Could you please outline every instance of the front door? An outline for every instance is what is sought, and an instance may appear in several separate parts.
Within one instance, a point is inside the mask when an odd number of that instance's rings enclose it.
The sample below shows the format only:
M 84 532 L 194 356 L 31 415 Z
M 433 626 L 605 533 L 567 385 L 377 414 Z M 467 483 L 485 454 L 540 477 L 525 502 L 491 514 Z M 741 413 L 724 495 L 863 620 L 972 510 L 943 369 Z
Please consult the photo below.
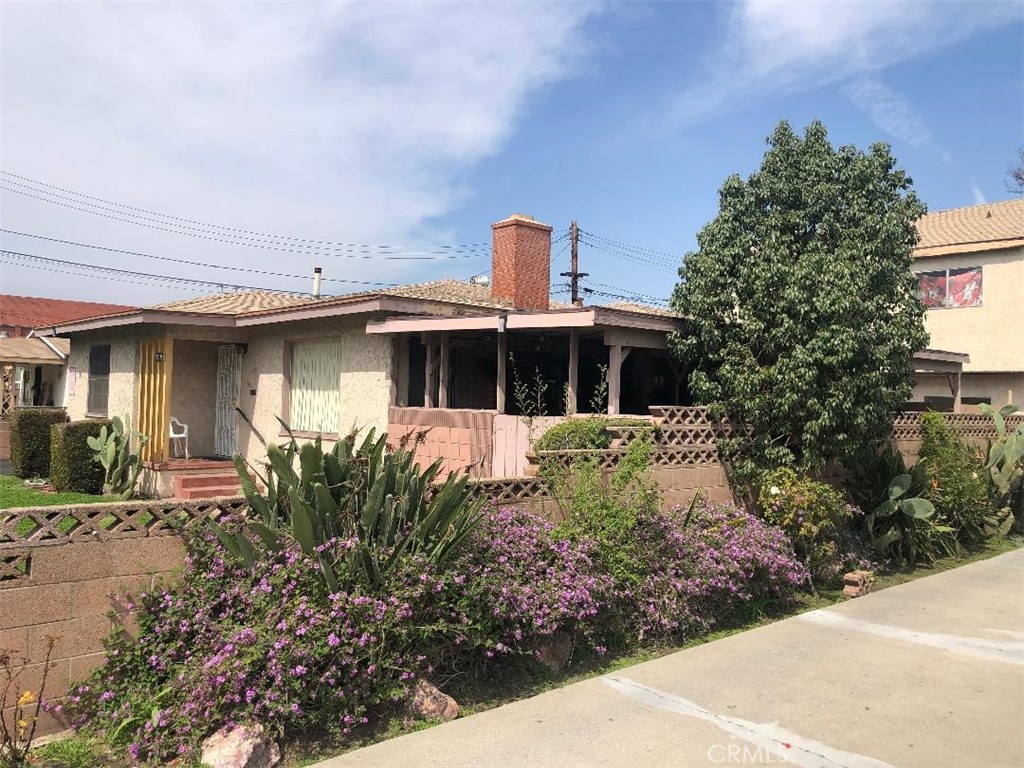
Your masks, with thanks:
M 218 349 L 218 370 L 216 404 L 215 451 L 218 456 L 232 456 L 237 450 L 237 435 L 236 408 L 240 391 L 240 357 L 236 345 L 220 345 Z

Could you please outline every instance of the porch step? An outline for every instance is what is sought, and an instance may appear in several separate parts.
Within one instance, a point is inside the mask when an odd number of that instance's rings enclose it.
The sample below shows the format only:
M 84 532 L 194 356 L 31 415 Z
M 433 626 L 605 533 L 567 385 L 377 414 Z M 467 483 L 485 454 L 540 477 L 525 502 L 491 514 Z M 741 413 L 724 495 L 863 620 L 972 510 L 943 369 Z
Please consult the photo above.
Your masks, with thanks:
M 241 495 L 240 489 L 237 483 L 229 486 L 222 486 L 206 487 L 186 489 L 175 493 L 175 497 L 186 500 L 204 499 L 220 497 L 233 497 Z
M 182 490 L 199 488 L 222 487 L 239 484 L 237 473 L 232 471 L 207 474 L 201 474 L 179 475 L 174 478 L 175 487 Z
M 175 498 L 190 499 L 211 498 L 217 496 L 235 496 L 240 495 L 240 483 L 236 472 L 217 472 L 219 473 L 203 474 L 176 475 L 173 480 L 173 489 Z

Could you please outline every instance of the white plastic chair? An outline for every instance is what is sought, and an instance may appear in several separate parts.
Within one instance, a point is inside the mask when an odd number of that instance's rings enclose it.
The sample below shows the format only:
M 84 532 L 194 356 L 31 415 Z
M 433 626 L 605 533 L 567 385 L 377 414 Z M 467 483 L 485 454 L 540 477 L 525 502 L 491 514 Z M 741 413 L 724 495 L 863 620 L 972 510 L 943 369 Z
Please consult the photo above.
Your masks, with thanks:
M 189 460 L 188 437 L 188 425 L 181 422 L 176 418 L 171 416 L 170 421 L 169 438 L 175 449 L 175 455 L 180 456 L 180 451 L 181 443 L 176 441 L 184 441 L 184 447 L 185 459 Z

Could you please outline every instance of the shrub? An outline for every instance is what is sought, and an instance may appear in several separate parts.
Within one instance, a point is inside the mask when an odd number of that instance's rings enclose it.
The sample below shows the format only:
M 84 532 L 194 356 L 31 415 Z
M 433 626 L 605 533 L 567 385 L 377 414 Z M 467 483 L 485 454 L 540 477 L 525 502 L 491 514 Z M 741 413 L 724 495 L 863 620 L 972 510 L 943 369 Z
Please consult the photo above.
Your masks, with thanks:
M 758 500 L 766 521 L 783 529 L 792 540 L 796 549 L 815 580 L 825 584 L 835 583 L 849 566 L 858 564 L 858 545 L 851 535 L 850 522 L 862 512 L 857 508 L 847 504 L 842 493 L 828 484 L 799 476 L 791 468 L 780 468 L 768 473 L 762 481 Z
M 609 448 L 613 437 L 607 428 L 611 426 L 640 427 L 641 437 L 648 437 L 654 433 L 654 426 L 648 420 L 627 418 L 613 419 L 597 417 L 583 417 L 570 419 L 547 429 L 534 444 L 534 450 L 572 450 Z
M 59 492 L 74 492 L 92 494 L 99 494 L 103 488 L 104 472 L 103 467 L 94 459 L 95 453 L 87 442 L 87 437 L 97 437 L 100 433 L 101 427 L 111 427 L 111 422 L 102 418 L 55 424 L 51 426 L 51 459 L 50 478 L 55 490 Z
M 1024 423 L 1018 423 L 1015 429 L 1009 429 L 1005 419 L 1019 410 L 1016 405 L 1010 404 L 996 411 L 987 405 L 982 405 L 982 411 L 993 419 L 997 435 L 994 441 L 989 441 L 987 460 L 985 466 L 989 473 L 990 484 L 993 506 L 1004 514 L 1008 511 L 1016 519 L 1018 530 L 1024 530 Z
M 94 452 L 95 460 L 103 467 L 103 494 L 114 494 L 125 500 L 132 498 L 143 467 L 141 452 L 150 437 L 132 429 L 130 415 L 122 419 L 116 415 L 110 421 L 110 430 L 106 425 L 102 425 L 98 435 L 86 438 L 88 445 Z
M 50 429 L 53 424 L 63 423 L 68 420 L 65 409 L 52 407 L 22 407 L 13 409 L 8 417 L 10 441 L 11 465 L 12 472 L 17 476 L 26 479 L 39 477 L 44 478 L 50 475 L 51 434 Z
M 397 596 L 378 597 L 361 591 L 329 593 L 314 560 L 291 541 L 275 553 L 262 548 L 255 568 L 241 567 L 228 558 L 222 544 L 209 532 L 187 537 L 190 553 L 178 585 L 142 594 L 137 605 L 138 640 L 123 633 L 112 636 L 107 663 L 71 694 L 69 710 L 74 727 L 99 735 L 146 763 L 164 764 L 175 758 L 194 758 L 203 739 L 225 724 L 255 720 L 279 733 L 310 716 L 343 732 L 364 721 L 370 707 L 401 698 L 417 661 L 407 656 L 410 607 Z
M 523 510 L 486 507 L 480 524 L 448 568 L 438 569 L 420 561 L 410 561 L 391 591 L 412 602 L 415 624 L 424 628 L 418 640 L 417 653 L 426 657 L 433 665 L 453 669 L 469 655 L 479 660 L 501 655 L 534 653 L 540 639 L 562 631 L 597 646 L 596 622 L 612 588 L 611 578 L 598 573 L 592 558 L 592 542 L 553 538 L 554 524 L 539 516 Z
M 957 555 L 958 549 L 952 529 L 934 519 L 934 506 L 925 499 L 929 483 L 925 465 L 920 463 L 908 470 L 900 453 L 887 444 L 880 448 L 865 451 L 847 465 L 847 489 L 865 515 L 864 527 L 878 556 L 908 565 L 933 561 L 939 557 Z
M 285 449 L 272 444 L 267 447 L 267 475 L 252 469 L 266 488 L 266 495 L 260 493 L 241 455 L 234 456 L 242 490 L 259 520 L 250 522 L 249 529 L 275 549 L 288 540 L 296 541 L 306 555 L 317 555 L 319 569 L 329 587 L 336 591 L 347 582 L 337 574 L 343 559 L 349 560 L 347 572 L 361 584 L 379 585 L 403 556 L 421 554 L 432 564 L 449 560 L 479 520 L 479 505 L 472 497 L 467 475 L 450 472 L 443 483 L 435 484 L 444 460 L 438 459 L 424 470 L 415 462 L 414 447 L 403 442 L 393 448 L 387 444 L 387 435 L 371 430 L 357 448 L 355 432 L 336 442 L 332 450 L 324 452 L 320 438 L 300 446 L 293 438 Z M 251 564 L 253 556 L 246 534 L 233 537 L 211 524 L 234 557 Z
M 608 599 L 609 641 L 622 644 L 654 637 L 684 636 L 707 629 L 769 599 L 787 599 L 806 579 L 806 568 L 796 560 L 791 543 L 779 529 L 767 526 L 742 510 L 731 506 L 713 507 L 696 498 L 688 511 L 660 509 L 660 496 L 645 474 L 649 445 L 637 440 L 631 446 L 606 485 L 595 463 L 578 461 L 570 474 L 555 479 L 554 487 L 567 519 L 559 526 L 560 534 L 577 542 L 587 542 L 598 571 L 611 577 L 612 589 Z
M 998 529 L 1003 519 L 991 508 L 987 479 L 983 459 L 972 451 L 953 431 L 942 414 L 931 412 L 922 415 L 923 436 L 920 451 L 920 462 L 926 468 L 929 479 L 928 499 L 935 505 L 937 521 L 952 528 L 957 541 L 962 547 L 976 547 Z

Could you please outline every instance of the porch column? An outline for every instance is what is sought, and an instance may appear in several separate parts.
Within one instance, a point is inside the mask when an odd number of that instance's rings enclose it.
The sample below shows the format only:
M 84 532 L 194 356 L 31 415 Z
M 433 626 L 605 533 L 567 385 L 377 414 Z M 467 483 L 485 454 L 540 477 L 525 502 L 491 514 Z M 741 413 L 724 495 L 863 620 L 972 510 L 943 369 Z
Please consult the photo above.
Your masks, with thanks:
M 578 407 L 578 379 L 579 357 L 579 332 L 577 328 L 570 329 L 569 344 L 569 352 L 568 387 L 566 407 L 567 411 L 566 415 L 576 414 Z
M 399 406 L 399 400 L 398 385 L 399 373 L 401 363 L 400 350 L 404 345 L 403 344 L 405 337 L 394 334 L 391 337 L 391 357 L 389 379 L 389 406 Z
M 607 373 L 608 392 L 607 413 L 610 415 L 617 415 L 619 411 L 620 387 L 620 379 L 622 359 L 622 346 L 617 343 L 609 347 L 609 363 Z
M 962 413 L 962 371 L 958 370 L 955 375 L 955 385 L 954 394 L 953 413 Z
M 506 389 L 507 336 L 503 330 L 499 330 L 497 334 L 497 367 L 496 390 L 496 409 L 498 413 L 504 414 L 506 411 Z
M 425 381 L 424 404 L 426 408 L 432 408 L 436 407 L 433 396 L 433 378 L 436 367 L 435 358 L 435 346 L 429 342 L 426 345 L 425 374 Z
M 446 409 L 449 405 L 448 395 L 449 375 L 450 347 L 450 333 L 447 331 L 441 331 L 439 379 L 439 386 L 438 407 Z

